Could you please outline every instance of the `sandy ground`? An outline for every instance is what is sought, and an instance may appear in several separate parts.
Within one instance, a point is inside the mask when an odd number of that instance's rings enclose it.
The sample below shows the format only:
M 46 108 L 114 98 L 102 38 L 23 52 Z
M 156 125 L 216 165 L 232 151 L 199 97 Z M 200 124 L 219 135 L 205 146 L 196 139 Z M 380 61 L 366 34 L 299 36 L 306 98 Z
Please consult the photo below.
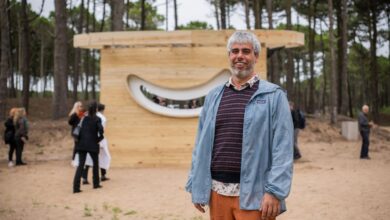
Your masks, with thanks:
M 184 191 L 188 170 L 184 168 L 146 168 L 142 169 L 112 168 L 108 173 L 111 180 L 102 183 L 103 189 L 92 189 L 92 185 L 82 185 L 83 192 L 79 194 L 72 194 L 72 181 L 75 169 L 69 165 L 72 148 L 72 141 L 69 136 L 69 130 L 65 121 L 38 121 L 31 123 L 32 130 L 38 131 L 31 134 L 31 140 L 25 150 L 26 166 L 8 168 L 7 163 L 7 148 L 0 144 L 0 219 L 37 219 L 141 219 L 194 220 L 209 219 L 208 215 L 197 212 L 190 202 L 190 195 Z M 373 132 L 370 149 L 371 160 L 359 160 L 360 141 L 349 142 L 340 137 L 339 131 L 318 120 L 309 120 L 308 126 L 300 135 L 300 147 L 304 157 L 295 163 L 292 191 L 287 201 L 288 211 L 280 216 L 277 220 L 320 220 L 324 219 L 343 220 L 347 219 L 362 220 L 390 220 L 390 140 Z

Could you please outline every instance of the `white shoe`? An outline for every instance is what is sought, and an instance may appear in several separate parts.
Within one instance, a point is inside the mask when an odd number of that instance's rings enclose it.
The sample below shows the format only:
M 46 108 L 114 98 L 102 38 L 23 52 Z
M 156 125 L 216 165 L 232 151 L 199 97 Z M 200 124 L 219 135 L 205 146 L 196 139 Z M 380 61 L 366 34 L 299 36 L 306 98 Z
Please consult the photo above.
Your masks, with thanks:
M 9 167 L 13 167 L 14 165 L 12 161 L 9 161 L 8 166 Z

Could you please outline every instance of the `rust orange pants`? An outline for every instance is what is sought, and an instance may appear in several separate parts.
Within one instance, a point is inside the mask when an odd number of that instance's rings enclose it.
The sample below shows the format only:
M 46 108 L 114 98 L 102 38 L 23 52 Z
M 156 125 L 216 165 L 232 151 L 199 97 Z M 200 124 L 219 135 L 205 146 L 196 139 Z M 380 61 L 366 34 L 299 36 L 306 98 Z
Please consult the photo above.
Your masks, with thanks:
M 209 205 L 210 209 L 210 220 L 261 220 L 261 211 L 255 210 L 241 210 L 239 206 L 239 197 L 233 197 L 220 195 L 213 191 L 212 192 L 211 197 Z M 268 219 L 271 220 L 276 220 L 274 219 Z

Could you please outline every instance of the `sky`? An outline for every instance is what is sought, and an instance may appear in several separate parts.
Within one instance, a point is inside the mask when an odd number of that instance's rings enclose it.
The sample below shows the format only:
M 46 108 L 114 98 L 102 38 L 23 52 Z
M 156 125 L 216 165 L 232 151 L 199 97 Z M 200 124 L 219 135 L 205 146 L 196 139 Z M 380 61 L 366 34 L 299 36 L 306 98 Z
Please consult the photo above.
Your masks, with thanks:
M 216 21 L 214 17 L 213 6 L 210 5 L 207 0 L 177 0 L 178 8 L 178 19 L 179 25 L 184 25 L 192 21 L 199 21 L 206 22 L 214 27 L 214 29 L 217 29 Z M 236 10 L 232 15 L 230 19 L 231 25 L 237 29 L 245 30 L 246 28 L 244 14 L 244 10 L 239 6 Z M 169 4 L 168 11 L 168 31 L 174 30 L 174 19 L 173 0 L 168 0 Z M 159 14 L 166 15 L 166 0 L 156 0 L 152 5 L 156 6 Z M 48 16 L 50 12 L 54 10 L 54 0 L 45 0 L 45 3 L 43 13 L 44 16 Z M 378 46 L 378 54 L 388 56 L 389 52 L 388 42 L 383 45 Z M 41 6 L 42 0 L 28 0 L 34 10 L 38 12 Z M 304 18 L 300 17 L 298 21 L 302 24 L 307 25 L 307 22 Z M 297 15 L 293 12 L 292 16 L 293 23 L 297 23 L 296 22 Z M 166 28 L 166 23 L 164 22 L 158 28 L 165 30 Z M 103 14 L 97 8 L 97 14 Z M 370 44 L 363 44 L 368 48 Z M 286 22 L 283 18 L 280 22 Z M 253 19 L 251 22 L 251 26 L 253 26 Z M 73 5 L 77 2 L 73 0 Z M 82 1 L 78 0 L 77 4 Z M 266 27 L 268 25 L 263 25 Z M 387 25 L 386 21 L 382 21 L 385 22 Z
M 179 25 L 184 25 L 192 21 L 198 20 L 206 22 L 212 25 L 216 30 L 216 22 L 213 13 L 213 9 L 209 3 L 205 0 L 177 0 L 178 8 L 178 15 Z M 236 13 L 232 16 L 231 21 L 236 29 L 245 29 L 244 16 Z M 174 19 L 173 0 L 168 0 L 168 30 L 174 30 Z M 166 15 L 166 0 L 156 0 L 152 5 L 157 6 L 158 14 Z M 54 11 L 54 0 L 45 0 L 45 3 L 43 13 L 44 16 L 48 16 L 50 11 Z M 41 6 L 42 0 L 27 0 L 32 6 L 33 10 L 39 12 Z M 165 22 L 159 27 L 165 30 L 166 26 Z M 73 5 L 77 2 L 73 0 Z

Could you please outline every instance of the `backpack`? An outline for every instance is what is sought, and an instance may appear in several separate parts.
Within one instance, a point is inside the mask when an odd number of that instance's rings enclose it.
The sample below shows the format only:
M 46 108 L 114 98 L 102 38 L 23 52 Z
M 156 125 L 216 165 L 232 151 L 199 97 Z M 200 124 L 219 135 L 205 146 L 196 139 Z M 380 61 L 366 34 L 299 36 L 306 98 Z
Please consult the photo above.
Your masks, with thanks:
M 297 112 L 298 110 L 298 128 L 300 129 L 304 129 L 306 125 L 305 115 L 304 114 L 301 110 L 298 109 Z

